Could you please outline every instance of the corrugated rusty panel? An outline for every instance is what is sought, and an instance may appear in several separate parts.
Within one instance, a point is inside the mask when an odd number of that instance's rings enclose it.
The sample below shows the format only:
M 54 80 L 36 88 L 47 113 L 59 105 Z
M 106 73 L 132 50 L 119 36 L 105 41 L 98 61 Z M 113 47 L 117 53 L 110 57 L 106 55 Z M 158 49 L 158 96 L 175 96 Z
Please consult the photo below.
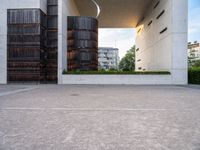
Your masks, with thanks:
M 8 24 L 29 24 L 34 23 L 32 24 L 39 23 L 40 23 L 41 20 L 40 19 L 41 14 L 40 10 L 36 9 L 9 9 L 8 12 Z
M 45 33 L 46 31 L 45 26 L 41 24 L 41 20 L 45 20 L 45 15 L 38 9 L 14 9 L 16 10 L 11 9 L 13 10 L 8 10 L 8 82 L 12 82 L 16 81 L 18 82 L 23 81 L 30 81 L 39 82 L 45 80 L 44 65 L 45 67 L 44 57 L 46 49 L 45 50 L 46 45 L 45 41 L 46 37 Z
M 48 3 L 47 10 L 47 45 L 48 49 L 47 54 L 47 80 L 50 81 L 57 81 L 58 59 L 58 1 L 56 0 L 48 0 L 47 3 Z
M 41 10 L 37 9 L 12 9 L 8 10 L 7 14 L 8 18 L 8 50 L 8 81 L 35 81 L 39 82 L 48 81 L 52 81 L 57 82 L 57 76 L 58 40 L 58 0 L 48 0 L 47 10 L 47 14 L 44 14 Z
M 58 0 L 48 0 L 47 3 L 49 5 L 58 5 Z
M 68 17 L 68 50 L 67 55 L 68 69 L 69 71 L 80 70 L 97 70 L 98 68 L 98 21 L 95 19 L 91 17 Z

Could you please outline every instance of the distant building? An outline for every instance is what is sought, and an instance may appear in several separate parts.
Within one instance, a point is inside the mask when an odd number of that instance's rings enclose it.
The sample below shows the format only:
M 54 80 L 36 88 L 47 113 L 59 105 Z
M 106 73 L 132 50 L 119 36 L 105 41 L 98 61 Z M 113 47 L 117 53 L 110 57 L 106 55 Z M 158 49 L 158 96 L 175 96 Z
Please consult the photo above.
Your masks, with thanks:
M 195 60 L 200 60 L 200 42 L 199 44 L 196 40 L 194 43 L 189 42 L 188 45 L 188 55 L 190 62 L 191 63 L 197 61 Z
M 119 61 L 119 49 L 110 47 L 100 47 L 98 51 L 98 61 L 99 67 L 97 68 L 102 69 L 106 69 L 104 70 L 113 69 L 118 69 Z

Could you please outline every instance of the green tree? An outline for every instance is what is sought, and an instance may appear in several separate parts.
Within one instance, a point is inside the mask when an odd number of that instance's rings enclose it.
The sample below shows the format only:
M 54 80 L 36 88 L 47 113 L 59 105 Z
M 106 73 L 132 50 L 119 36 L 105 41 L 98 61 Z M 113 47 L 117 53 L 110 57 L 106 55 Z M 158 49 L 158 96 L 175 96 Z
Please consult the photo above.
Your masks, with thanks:
M 188 64 L 189 68 L 192 68 L 194 66 L 196 57 L 192 54 L 190 54 L 190 56 L 188 58 Z
M 121 60 L 119 64 L 119 69 L 123 71 L 134 71 L 135 69 L 135 46 L 134 46 L 129 50 L 128 50 L 126 54 Z
M 200 67 L 200 60 L 196 60 L 194 63 L 193 67 Z

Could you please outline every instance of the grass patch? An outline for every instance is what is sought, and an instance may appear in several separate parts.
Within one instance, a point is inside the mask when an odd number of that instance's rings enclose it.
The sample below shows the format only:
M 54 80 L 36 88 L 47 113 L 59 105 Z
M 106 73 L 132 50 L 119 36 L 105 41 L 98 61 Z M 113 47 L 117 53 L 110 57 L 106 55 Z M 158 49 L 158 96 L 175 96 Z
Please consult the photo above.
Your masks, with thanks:
M 63 71 L 63 74 L 80 75 L 170 75 L 170 72 L 164 71 L 147 71 L 143 72 L 131 71 Z

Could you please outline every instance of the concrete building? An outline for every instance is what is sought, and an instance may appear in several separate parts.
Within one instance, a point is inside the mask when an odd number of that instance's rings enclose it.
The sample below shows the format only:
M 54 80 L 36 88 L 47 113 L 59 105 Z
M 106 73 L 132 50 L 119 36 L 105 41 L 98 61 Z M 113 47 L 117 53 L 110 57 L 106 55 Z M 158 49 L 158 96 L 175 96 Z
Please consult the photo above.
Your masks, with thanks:
M 90 16 L 98 18 L 100 28 L 136 28 L 137 32 L 136 41 L 136 66 L 137 70 L 156 71 L 170 71 L 171 75 L 157 79 L 157 76 L 150 77 L 149 75 L 145 81 L 143 76 L 141 82 L 132 75 L 130 80 L 125 77 L 123 79 L 130 83 L 135 83 L 136 80 L 138 84 L 143 83 L 154 83 L 153 80 L 158 84 L 187 84 L 187 38 L 188 16 L 188 0 L 105 0 L 57 0 L 49 0 L 49 3 L 53 1 L 57 3 L 57 25 L 58 29 L 57 34 L 57 39 L 53 42 L 57 43 L 57 79 L 59 84 L 63 84 L 68 83 L 68 79 L 72 80 L 73 79 L 62 74 L 63 70 L 67 68 L 67 16 Z M 7 14 L 8 9 L 39 9 L 46 14 L 48 13 L 47 4 L 47 0 L 5 0 L 1 2 L 0 9 L 0 65 L 0 83 L 5 84 L 8 82 L 7 75 L 8 70 L 7 67 L 7 51 L 8 49 L 7 44 L 8 42 L 7 37 L 8 33 Z M 120 77 L 116 77 L 116 81 L 120 81 Z M 109 76 L 105 81 L 110 81 Z M 92 76 L 95 80 L 96 77 Z
M 98 68 L 101 69 L 107 70 L 112 69 L 118 69 L 119 61 L 119 49 L 110 47 L 99 47 L 98 52 L 98 61 L 99 65 Z
M 196 40 L 194 43 L 189 42 L 188 45 L 188 56 L 190 59 L 191 63 L 196 61 L 199 60 L 200 60 L 200 42 L 199 44 Z

